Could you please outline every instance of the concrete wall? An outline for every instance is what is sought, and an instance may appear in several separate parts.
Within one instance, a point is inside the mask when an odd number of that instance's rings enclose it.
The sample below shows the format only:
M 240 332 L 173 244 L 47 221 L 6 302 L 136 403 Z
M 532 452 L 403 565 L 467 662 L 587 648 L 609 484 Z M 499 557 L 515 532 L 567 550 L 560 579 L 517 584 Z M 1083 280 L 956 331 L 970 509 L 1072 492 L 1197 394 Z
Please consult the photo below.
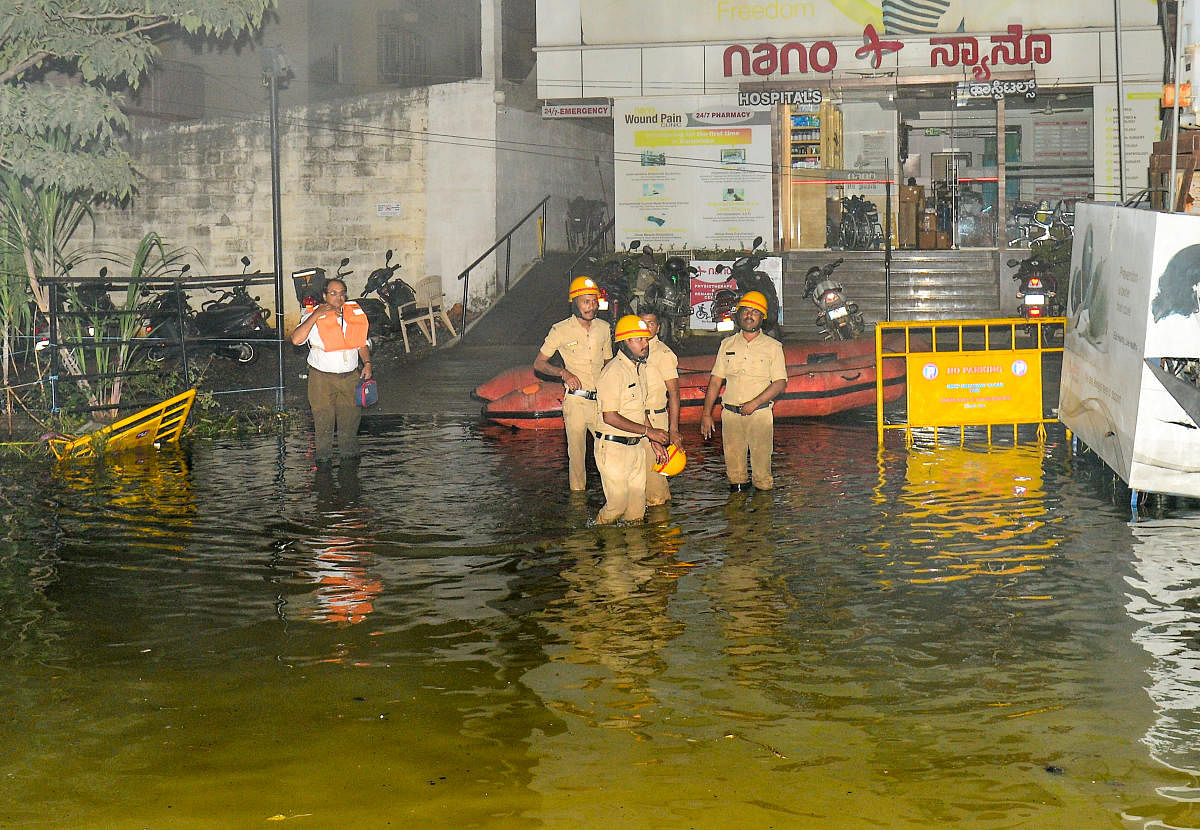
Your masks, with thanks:
M 565 223 L 568 201 L 577 196 L 606 201 L 610 218 L 613 212 L 613 150 L 612 123 L 607 120 L 542 119 L 540 113 L 502 107 L 500 111 L 500 151 L 497 178 L 499 183 L 501 232 L 505 232 L 545 195 L 552 196 L 547 211 L 546 244 L 547 250 L 566 250 Z
M 389 247 L 402 267 L 398 275 L 412 282 L 427 274 L 441 274 L 448 307 L 462 300 L 463 284 L 456 277 L 546 194 L 552 194 L 546 229 L 550 249 L 564 248 L 563 229 L 567 200 L 576 195 L 612 199 L 612 135 L 597 125 L 542 120 L 539 114 L 499 106 L 489 83 L 469 81 L 312 106 L 291 107 L 280 112 L 281 198 L 285 319 L 293 325 L 299 314 L 290 274 L 317 265 L 333 275 L 342 256 L 351 257 L 350 293 L 356 296 Z M 129 254 L 146 231 L 157 231 L 169 247 L 192 247 L 198 255 L 191 268 L 194 275 L 239 273 L 242 254 L 252 257 L 252 270 L 273 271 L 269 130 L 265 108 L 260 119 L 178 126 L 139 133 L 130 146 L 144 177 L 134 199 L 124 208 L 98 208 L 92 244 Z M 503 248 L 472 271 L 468 308 L 479 309 L 499 293 L 505 262 Z M 536 223 L 532 221 L 514 239 L 510 272 L 516 277 L 538 253 Z M 271 286 L 256 290 L 267 307 L 274 306 Z
M 492 245 L 496 238 L 496 108 L 490 83 L 469 81 L 429 87 L 429 114 L 426 140 L 427 158 L 427 220 L 424 232 L 424 274 L 441 274 L 447 307 L 462 300 L 463 287 L 456 277 L 462 270 Z M 469 308 L 482 303 L 495 279 L 494 263 L 490 260 L 481 264 L 471 275 Z
M 402 266 L 401 276 L 415 276 L 425 272 L 425 201 L 428 109 L 425 89 L 362 98 L 343 103 L 289 109 L 280 113 L 281 200 L 285 313 L 292 322 L 298 313 L 290 272 L 317 265 L 333 274 L 342 256 L 351 257 L 350 291 L 356 295 L 371 270 L 382 263 L 384 249 L 391 247 Z M 170 247 L 191 246 L 199 255 L 191 270 L 197 275 L 239 273 L 239 256 L 247 254 L 253 258 L 252 270 L 272 271 L 272 238 L 269 127 L 263 122 L 207 123 L 141 133 L 132 141 L 132 152 L 144 177 L 134 198 L 127 207 L 97 210 L 93 243 L 109 250 L 131 252 L 145 231 L 157 231 Z M 266 305 L 273 308 L 273 293 L 268 285 L 258 291 Z

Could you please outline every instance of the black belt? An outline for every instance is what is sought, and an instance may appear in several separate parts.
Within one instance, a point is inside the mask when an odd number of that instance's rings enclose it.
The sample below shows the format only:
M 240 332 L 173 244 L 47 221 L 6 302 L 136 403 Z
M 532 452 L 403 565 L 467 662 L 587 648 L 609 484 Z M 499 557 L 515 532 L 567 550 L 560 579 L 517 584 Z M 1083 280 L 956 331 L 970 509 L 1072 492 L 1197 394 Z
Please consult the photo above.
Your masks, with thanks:
M 597 400 L 597 392 L 593 390 L 586 390 L 582 389 L 570 390 L 566 390 L 567 394 L 591 400 Z
M 644 436 L 621 436 L 596 432 L 594 434 L 597 439 L 606 440 L 625 445 L 631 446 L 638 445 Z
M 723 409 L 734 414 L 743 415 L 740 410 L 742 405 L 733 405 L 722 402 Z M 770 401 L 754 410 L 756 412 L 764 406 L 769 408 L 773 406 L 774 401 Z

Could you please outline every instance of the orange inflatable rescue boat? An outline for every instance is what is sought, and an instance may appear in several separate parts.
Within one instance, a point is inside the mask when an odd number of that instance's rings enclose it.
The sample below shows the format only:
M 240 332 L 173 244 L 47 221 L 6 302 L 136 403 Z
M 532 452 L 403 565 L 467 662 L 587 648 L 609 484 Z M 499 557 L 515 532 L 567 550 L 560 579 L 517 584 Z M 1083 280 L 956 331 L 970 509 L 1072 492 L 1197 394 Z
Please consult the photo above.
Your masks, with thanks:
M 775 418 L 818 417 L 874 405 L 876 400 L 875 344 L 872 337 L 857 340 L 784 345 L 788 384 L 774 403 Z M 518 366 L 503 372 L 476 388 L 474 395 L 486 401 L 483 411 L 485 417 L 493 422 L 520 429 L 562 429 L 563 385 L 558 381 L 543 381 L 537 377 L 530 366 Z M 684 424 L 700 422 L 714 355 L 680 358 L 680 422 Z M 903 396 L 905 381 L 905 360 L 899 356 L 884 359 L 884 399 L 889 402 Z

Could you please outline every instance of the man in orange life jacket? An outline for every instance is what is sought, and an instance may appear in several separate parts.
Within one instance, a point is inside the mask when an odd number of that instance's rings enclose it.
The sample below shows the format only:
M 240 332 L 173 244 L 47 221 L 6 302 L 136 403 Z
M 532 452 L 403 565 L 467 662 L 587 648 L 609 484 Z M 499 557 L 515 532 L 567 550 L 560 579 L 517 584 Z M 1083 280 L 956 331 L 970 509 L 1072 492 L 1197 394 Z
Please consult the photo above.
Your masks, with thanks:
M 310 347 L 308 358 L 308 398 L 313 415 L 317 462 L 332 460 L 334 431 L 336 427 L 339 452 L 344 459 L 358 456 L 358 433 L 361 411 L 354 399 L 358 380 L 371 378 L 371 363 L 368 318 L 356 302 L 347 301 L 347 285 L 340 278 L 326 281 L 323 296 L 324 302 L 305 315 L 289 337 L 296 346 L 307 343 Z

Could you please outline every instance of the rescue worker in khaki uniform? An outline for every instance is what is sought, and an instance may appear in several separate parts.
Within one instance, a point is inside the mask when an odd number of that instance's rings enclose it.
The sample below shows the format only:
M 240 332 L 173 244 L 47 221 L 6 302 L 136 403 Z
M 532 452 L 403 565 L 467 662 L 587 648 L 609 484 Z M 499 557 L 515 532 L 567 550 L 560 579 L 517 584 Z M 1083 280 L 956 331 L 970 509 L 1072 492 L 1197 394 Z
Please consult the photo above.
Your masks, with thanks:
M 678 360 L 674 351 L 659 339 L 660 323 L 658 312 L 648 311 L 639 314 L 650 334 L 647 362 L 649 373 L 647 388 L 648 399 L 647 406 L 650 426 L 667 431 L 670 443 L 682 450 L 682 442 L 679 427 L 680 401 L 678 375 Z M 656 462 L 655 452 L 648 441 L 644 446 L 647 459 L 646 503 L 648 507 L 665 504 L 671 497 L 667 476 L 655 472 L 653 468 Z
M 611 331 L 608 322 L 595 318 L 599 307 L 599 289 L 591 277 L 579 276 L 570 283 L 569 300 L 572 306 L 572 316 L 552 326 L 533 363 L 535 372 L 562 379 L 565 389 L 563 400 L 563 415 L 567 440 L 570 491 L 583 491 L 586 486 L 586 434 L 600 421 L 596 401 L 597 380 L 604 363 L 612 358 Z M 564 365 L 561 369 L 549 363 L 555 352 L 559 353 Z
M 606 501 L 595 522 L 603 526 L 619 519 L 638 521 L 644 518 L 646 506 L 647 453 L 643 445 L 650 444 L 655 461 L 666 460 L 665 444 L 670 440 L 667 431 L 650 426 L 647 414 L 649 372 L 646 363 L 649 346 L 649 332 L 645 323 L 636 315 L 627 315 L 618 320 L 615 337 L 620 353 L 606 365 L 601 373 L 597 390 L 601 419 L 595 434 L 595 453 Z
M 771 403 L 785 389 L 787 382 L 786 362 L 780 342 L 760 331 L 767 309 L 765 295 L 750 290 L 738 302 L 736 321 L 740 330 L 723 340 L 713 366 L 706 394 L 700 427 L 703 438 L 710 438 L 714 428 L 712 411 L 723 383 L 725 388 L 722 398 L 722 425 L 724 458 L 731 491 L 750 490 L 747 462 L 748 451 L 754 487 L 761 490 L 772 490 L 771 456 L 773 448 L 773 418 Z
M 329 279 L 324 288 L 323 303 L 304 315 L 289 337 L 294 345 L 308 344 L 308 398 L 314 419 L 315 453 L 317 462 L 329 462 L 332 458 L 334 432 L 336 428 L 339 452 L 343 459 L 356 457 L 359 452 L 357 435 L 362 412 L 354 399 L 358 380 L 371 378 L 371 363 L 368 318 L 357 303 L 347 300 L 347 286 L 341 279 Z

